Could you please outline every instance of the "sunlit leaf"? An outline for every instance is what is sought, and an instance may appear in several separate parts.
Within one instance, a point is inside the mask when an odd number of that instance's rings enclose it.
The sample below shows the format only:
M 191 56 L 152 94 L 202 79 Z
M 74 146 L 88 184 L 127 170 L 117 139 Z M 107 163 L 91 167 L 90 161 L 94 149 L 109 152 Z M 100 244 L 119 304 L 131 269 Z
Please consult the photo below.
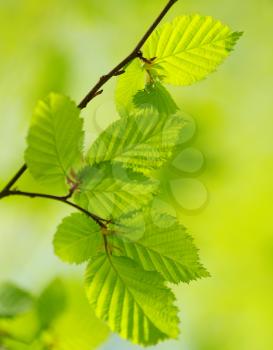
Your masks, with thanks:
M 163 87 L 161 83 L 157 82 L 153 82 L 146 85 L 145 89 L 137 92 L 133 99 L 135 107 L 141 110 L 145 110 L 146 108 L 150 108 L 152 107 L 162 115 L 169 115 L 174 114 L 178 111 L 178 107 L 167 90 Z
M 210 73 L 216 70 L 218 66 L 229 54 L 235 45 L 242 33 L 238 32 L 232 32 L 229 27 L 216 20 L 209 16 L 202 16 L 196 14 L 177 17 L 171 23 L 167 23 L 162 26 L 153 33 L 144 46 L 143 53 L 146 58 L 156 58 L 152 63 L 150 69 L 157 71 L 157 75 L 161 77 L 163 82 L 176 85 L 189 85 L 203 79 Z
M 66 179 L 71 177 L 70 171 L 80 162 L 83 138 L 82 124 L 82 120 L 79 116 L 80 111 L 72 101 L 64 96 L 52 93 L 48 97 L 43 100 L 39 101 L 34 113 L 32 124 L 29 130 L 27 141 L 28 146 L 25 154 L 25 158 L 28 168 L 35 179 L 41 182 L 54 184 L 60 186 L 60 188 L 65 189 Z
M 99 225 L 89 217 L 84 214 L 78 213 L 74 213 L 63 219 L 62 223 L 58 227 L 55 235 L 53 244 L 56 255 L 66 262 L 79 264 L 91 258 L 103 246 L 103 242 Z
M 125 73 L 119 76 L 117 80 L 117 84 L 116 88 L 115 97 L 116 107 L 121 117 L 126 116 L 133 110 L 134 106 L 133 101 L 133 97 L 138 91 L 143 89 L 145 85 L 146 79 L 146 73 L 143 67 L 143 65 L 139 59 L 134 59 L 125 69 Z
M 148 204 L 151 200 L 157 189 L 157 181 L 149 179 L 141 174 L 135 173 L 127 169 L 122 168 L 118 165 L 106 164 L 104 163 L 100 166 L 91 166 L 84 169 L 80 176 L 81 182 L 76 192 L 75 198 L 78 203 L 90 212 L 94 213 L 99 216 L 105 218 L 117 217 L 126 212 L 138 209 Z
M 107 257 L 104 253 L 89 263 L 86 273 L 86 288 L 89 301 L 95 310 L 97 316 L 107 322 L 112 331 L 119 333 L 123 338 L 130 339 L 132 342 L 145 345 L 150 345 L 155 344 L 159 341 L 168 338 L 176 338 L 178 334 L 178 325 L 177 310 L 173 303 L 174 297 L 171 291 L 164 285 L 164 281 L 158 273 L 145 271 L 133 261 L 125 257 Z
M 201 277 L 206 277 L 209 275 L 205 269 L 200 263 L 197 250 L 190 235 L 186 231 L 185 227 L 180 224 L 175 218 L 165 214 L 154 213 L 153 216 L 146 212 L 140 212 L 125 216 L 112 226 L 115 235 L 112 239 L 113 244 L 113 248 L 116 254 L 128 256 L 137 262 L 146 270 L 159 272 L 166 280 L 174 283 L 191 281 Z
M 91 147 L 88 153 L 88 160 L 91 165 L 107 161 L 118 163 L 125 167 L 148 175 L 151 170 L 160 168 L 164 163 L 172 154 L 172 150 L 175 145 L 181 130 L 184 125 L 184 120 L 180 117 L 175 115 L 165 118 L 152 109 L 144 112 L 140 115 L 131 115 L 123 118 L 110 125 L 98 138 Z

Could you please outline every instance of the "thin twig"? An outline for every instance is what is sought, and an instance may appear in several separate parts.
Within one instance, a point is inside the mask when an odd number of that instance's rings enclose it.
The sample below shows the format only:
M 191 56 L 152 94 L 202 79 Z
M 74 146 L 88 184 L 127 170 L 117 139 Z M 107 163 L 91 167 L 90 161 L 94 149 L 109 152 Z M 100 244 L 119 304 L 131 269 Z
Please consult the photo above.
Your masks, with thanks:
M 68 201 L 68 196 L 57 196 L 46 194 L 45 194 L 30 192 L 15 190 L 9 190 L 4 193 L 0 193 L 0 199 L 4 197 L 13 196 L 22 196 L 32 198 L 41 198 L 48 199 L 64 203 L 82 212 L 97 222 L 101 227 L 106 228 L 107 228 L 106 224 L 109 223 L 109 220 L 103 219 L 96 215 L 83 208 L 72 202 Z
M 135 48 L 133 52 L 137 53 L 143 46 L 147 40 L 151 35 L 169 11 L 171 8 L 178 0 L 170 0 L 156 19 L 150 27 L 143 37 L 139 42 Z
M 160 23 L 170 9 L 178 0 L 170 0 L 150 27 L 138 43 L 132 52 L 115 67 L 107 74 L 102 76 L 97 83 L 89 92 L 79 104 L 78 107 L 83 110 L 93 98 L 97 96 L 97 93 L 105 83 L 109 81 L 113 77 L 117 75 L 121 71 L 123 71 L 123 68 L 134 59 L 139 56 L 139 52 L 143 46 L 150 36 Z
M 8 191 L 17 181 L 24 173 L 27 169 L 27 165 L 25 163 L 12 178 L 3 189 L 1 192 L 3 193 L 4 192 Z

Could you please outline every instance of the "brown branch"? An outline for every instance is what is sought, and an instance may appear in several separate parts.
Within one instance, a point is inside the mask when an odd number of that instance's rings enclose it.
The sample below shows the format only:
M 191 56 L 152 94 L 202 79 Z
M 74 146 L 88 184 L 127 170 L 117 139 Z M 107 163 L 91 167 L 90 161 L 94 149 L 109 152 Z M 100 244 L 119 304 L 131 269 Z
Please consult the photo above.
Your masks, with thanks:
M 1 192 L 2 193 L 3 193 L 9 190 L 17 181 L 25 172 L 27 170 L 27 166 L 25 163 L 12 178 L 3 189 Z
M 97 96 L 98 91 L 100 91 L 101 87 L 113 77 L 119 74 L 123 69 L 126 65 L 139 56 L 139 52 L 147 40 L 163 19 L 170 9 L 178 0 L 170 0 L 150 27 L 138 43 L 132 52 L 115 67 L 107 74 L 102 76 L 97 83 L 89 92 L 79 104 L 78 107 L 83 110 L 93 98 Z
M 109 223 L 109 220 L 103 219 L 96 215 L 83 208 L 72 202 L 68 201 L 69 196 L 57 196 L 32 192 L 21 191 L 17 190 L 8 190 L 5 192 L 1 192 L 0 195 L 0 199 L 5 197 L 12 196 L 22 196 L 32 198 L 41 198 L 48 199 L 64 203 L 80 211 L 88 216 L 97 222 L 101 227 L 106 228 L 107 228 L 106 224 Z

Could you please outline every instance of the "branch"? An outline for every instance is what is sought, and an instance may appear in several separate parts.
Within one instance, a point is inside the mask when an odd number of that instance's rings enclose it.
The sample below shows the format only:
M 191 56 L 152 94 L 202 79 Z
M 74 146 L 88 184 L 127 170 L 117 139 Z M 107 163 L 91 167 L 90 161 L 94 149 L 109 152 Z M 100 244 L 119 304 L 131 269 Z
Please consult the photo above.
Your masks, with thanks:
M 83 208 L 72 202 L 68 201 L 69 196 L 70 195 L 61 197 L 62 196 L 57 196 L 46 194 L 36 193 L 32 192 L 28 192 L 16 190 L 8 190 L 0 193 L 0 199 L 5 197 L 12 196 L 22 196 L 32 198 L 41 198 L 48 199 L 64 203 L 82 212 L 97 222 L 101 227 L 106 228 L 107 228 L 106 224 L 109 223 L 109 220 L 103 219 L 96 215 L 88 211 Z
M 79 104 L 78 106 L 80 109 L 84 109 L 92 99 L 98 95 L 101 91 L 102 86 L 107 82 L 113 77 L 120 74 L 120 73 L 126 65 L 139 56 L 139 52 L 147 40 L 163 19 L 170 9 L 178 0 L 170 0 L 156 19 L 141 39 L 132 52 L 115 67 L 107 74 L 102 76 L 97 83 L 89 92 Z
M 138 57 L 143 57 L 140 51 L 143 46 L 147 40 L 160 23 L 165 16 L 171 8 L 178 0 L 170 0 L 156 19 L 152 24 L 131 53 L 107 74 L 102 76 L 97 83 L 89 92 L 78 105 L 78 109 L 84 109 L 88 105 L 91 100 L 102 93 L 103 91 L 101 88 L 113 77 L 124 73 L 123 68 L 129 63 L 133 60 Z M 10 190 L 15 183 L 20 179 L 27 169 L 27 165 L 25 163 L 12 178 L 0 193 L 0 199 L 7 196 L 16 195 L 26 196 L 34 198 L 35 197 L 46 198 L 55 200 L 63 202 L 80 210 L 89 216 L 102 225 L 101 221 L 107 221 L 100 218 L 95 215 L 84 210 L 83 208 L 79 207 L 73 203 L 68 201 L 72 194 L 72 193 L 64 197 L 60 197 L 42 194 L 32 193 L 31 192 L 13 191 Z
M 139 51 L 153 32 L 155 30 L 162 20 L 164 18 L 171 8 L 178 0 L 172 0 L 168 2 L 168 3 L 154 22 L 150 27 L 143 37 L 140 41 L 135 48 L 133 52 L 136 53 L 140 52 Z
M 8 183 L 3 189 L 1 192 L 2 193 L 3 193 L 9 190 L 17 181 L 24 173 L 27 169 L 27 167 L 25 163 L 12 178 Z

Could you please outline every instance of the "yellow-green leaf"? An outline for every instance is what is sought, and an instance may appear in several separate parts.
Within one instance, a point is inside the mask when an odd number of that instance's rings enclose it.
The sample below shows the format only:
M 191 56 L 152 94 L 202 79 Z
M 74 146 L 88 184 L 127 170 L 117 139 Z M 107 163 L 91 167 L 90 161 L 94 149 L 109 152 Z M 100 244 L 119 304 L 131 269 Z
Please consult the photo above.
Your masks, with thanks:
M 196 14 L 192 15 L 186 15 L 175 18 L 171 23 L 166 23 L 155 31 L 148 40 L 144 46 L 143 53 L 146 58 L 156 58 L 149 67 L 160 76 L 163 82 L 175 85 L 189 85 L 205 78 L 210 73 L 216 70 L 218 66 L 229 54 L 235 45 L 242 33 L 238 32 L 232 32 L 230 28 L 209 16 L 202 16 Z
M 78 213 L 74 213 L 64 219 L 58 227 L 53 242 L 55 253 L 61 259 L 66 262 L 79 264 L 89 259 L 98 252 L 99 249 L 103 247 L 103 242 L 99 225 L 89 217 L 84 214 Z
M 87 268 L 86 275 L 86 288 L 89 301 L 99 318 L 106 321 L 112 331 L 119 333 L 121 337 L 128 339 L 137 344 L 150 345 L 158 343 L 158 341 L 170 338 L 176 338 L 178 334 L 178 324 L 177 309 L 173 304 L 174 296 L 170 290 L 164 285 L 164 281 L 158 273 L 145 271 L 132 260 L 125 257 L 112 257 L 102 254 L 90 262 Z
M 125 69 L 125 73 L 119 76 L 117 80 L 117 84 L 115 94 L 115 98 L 116 106 L 117 110 L 122 117 L 127 116 L 134 108 L 133 100 L 133 96 L 140 90 L 144 89 L 146 80 L 146 73 L 143 67 L 142 62 L 138 59 L 134 59 Z
M 58 94 L 52 93 L 43 100 L 39 101 L 35 110 L 30 129 L 27 138 L 27 149 L 25 153 L 25 158 L 28 168 L 35 179 L 40 182 L 48 184 L 53 184 L 59 186 L 63 191 L 66 187 L 66 179 L 70 177 L 70 171 L 80 162 L 83 140 L 83 135 L 82 126 L 83 122 L 79 115 L 80 111 L 72 101 L 68 98 Z

